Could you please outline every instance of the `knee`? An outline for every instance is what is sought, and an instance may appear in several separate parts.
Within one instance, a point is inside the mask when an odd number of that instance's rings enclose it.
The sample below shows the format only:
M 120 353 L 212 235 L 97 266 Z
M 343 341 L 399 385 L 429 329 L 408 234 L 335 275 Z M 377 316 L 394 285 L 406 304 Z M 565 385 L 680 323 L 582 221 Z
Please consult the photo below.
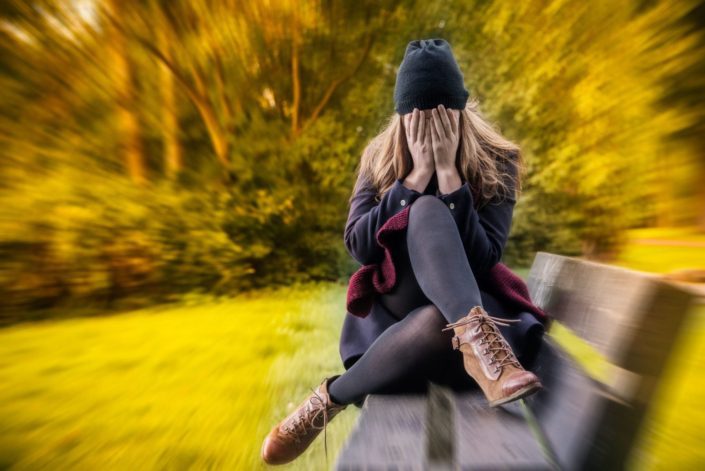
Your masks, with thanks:
M 409 218 L 425 218 L 432 215 L 443 214 L 440 210 L 442 208 L 446 208 L 446 206 L 441 199 L 433 195 L 421 195 L 414 201 L 409 210 Z
M 447 322 L 445 318 L 439 308 L 434 304 L 428 304 L 419 308 L 419 317 L 427 327 L 433 329 L 438 328 L 442 328 Z
M 428 230 L 444 230 L 455 226 L 453 217 L 445 203 L 439 198 L 433 195 L 422 195 L 416 199 L 410 207 L 409 212 L 409 234 L 416 234 L 420 229 L 423 233 Z
M 417 212 L 425 211 L 431 209 L 432 209 L 438 205 L 445 206 L 442 200 L 434 195 L 424 194 L 415 199 L 410 208 L 415 208 Z
M 428 304 L 419 308 L 415 320 L 415 326 L 414 330 L 417 334 L 417 341 L 421 342 L 432 350 L 437 351 L 444 351 L 451 347 L 450 338 L 453 334 L 452 330 L 443 331 L 448 322 L 438 307 L 433 304 Z

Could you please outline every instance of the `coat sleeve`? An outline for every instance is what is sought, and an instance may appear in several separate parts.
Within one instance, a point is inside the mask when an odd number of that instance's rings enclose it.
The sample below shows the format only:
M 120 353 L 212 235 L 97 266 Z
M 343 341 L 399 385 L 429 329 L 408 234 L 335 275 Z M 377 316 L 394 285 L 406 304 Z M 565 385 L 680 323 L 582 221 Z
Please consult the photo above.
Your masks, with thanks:
M 494 198 L 477 211 L 474 206 L 474 200 L 468 183 L 466 180 L 460 188 L 450 193 L 439 195 L 451 212 L 456 223 L 471 267 L 476 276 L 484 276 L 497 263 L 501 261 L 502 255 L 507 242 L 512 223 L 513 211 L 516 202 L 513 181 L 507 181 L 509 191 L 504 195 Z M 506 172 L 516 176 L 516 165 L 510 165 Z
M 349 254 L 362 265 L 381 262 L 384 255 L 382 247 L 377 243 L 375 236 L 380 227 L 390 218 L 401 211 L 423 194 L 403 185 L 403 179 L 397 179 L 390 188 L 381 198 L 379 202 L 375 200 L 376 190 L 366 177 L 358 175 L 344 232 L 344 243 Z

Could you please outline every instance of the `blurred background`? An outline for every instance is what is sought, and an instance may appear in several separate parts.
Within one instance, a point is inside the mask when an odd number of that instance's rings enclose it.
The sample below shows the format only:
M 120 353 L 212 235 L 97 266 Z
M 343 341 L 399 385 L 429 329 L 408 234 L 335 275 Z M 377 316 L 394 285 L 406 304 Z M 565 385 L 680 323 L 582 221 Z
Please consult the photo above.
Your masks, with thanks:
M 705 282 L 705 4 L 701 1 L 367 1 L 234 1 L 4 0 L 0 6 L 0 437 L 0 469 L 258 469 L 259 446 L 266 432 L 326 374 L 343 371 L 337 351 L 347 279 L 358 266 L 343 247 L 343 230 L 360 152 L 393 111 L 394 77 L 408 40 L 441 36 L 451 43 L 471 95 L 479 97 L 482 111 L 523 149 L 528 168 L 503 261 L 524 277 L 538 249 L 665 275 L 690 283 Z M 703 426 L 705 314 L 701 309 L 683 344 L 667 401 L 655 411 L 634 468 L 690 468 L 705 463 Z M 330 454 L 343 442 L 358 412 L 349 410 L 327 431 Z M 324 469 L 321 439 L 291 469 Z

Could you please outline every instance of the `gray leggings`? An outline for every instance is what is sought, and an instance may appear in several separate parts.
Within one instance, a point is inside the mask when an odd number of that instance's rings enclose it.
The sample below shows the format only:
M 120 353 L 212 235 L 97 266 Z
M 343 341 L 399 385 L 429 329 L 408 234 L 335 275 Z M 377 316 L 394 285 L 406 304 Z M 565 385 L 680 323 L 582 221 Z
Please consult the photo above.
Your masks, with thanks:
M 410 208 L 408 227 L 398 246 L 394 246 L 395 265 L 398 278 L 393 290 L 380 296 L 379 300 L 399 321 L 388 327 L 350 368 L 331 383 L 329 391 L 334 401 L 344 404 L 361 401 L 368 393 L 412 392 L 425 390 L 428 380 L 448 385 L 461 390 L 477 386 L 464 370 L 461 353 L 452 350 L 451 338 L 454 331 L 440 331 L 446 324 L 464 317 L 473 306 L 482 305 L 493 315 L 498 315 L 483 303 L 492 299 L 482 295 L 470 266 L 455 221 L 443 201 L 433 195 L 423 195 L 416 199 Z
M 405 237 L 400 238 L 399 245 L 395 246 L 393 252 L 398 280 L 391 292 L 380 295 L 379 300 L 387 310 L 400 320 L 417 307 L 430 304 L 436 305 L 447 322 L 453 322 L 466 315 L 472 306 L 482 305 L 481 293 L 468 261 L 456 224 L 445 204 L 440 199 L 430 195 L 425 195 L 418 198 L 409 209 L 409 221 Z
M 447 322 L 453 322 L 466 315 L 472 306 L 481 305 L 493 316 L 503 317 L 503 307 L 495 297 L 479 289 L 476 279 L 471 269 L 455 223 L 447 208 L 438 198 L 423 196 L 416 200 L 410 209 L 410 219 L 406 234 L 393 249 L 397 280 L 394 288 L 389 292 L 379 296 L 380 303 L 395 317 L 400 320 L 416 308 L 427 305 L 435 305 Z

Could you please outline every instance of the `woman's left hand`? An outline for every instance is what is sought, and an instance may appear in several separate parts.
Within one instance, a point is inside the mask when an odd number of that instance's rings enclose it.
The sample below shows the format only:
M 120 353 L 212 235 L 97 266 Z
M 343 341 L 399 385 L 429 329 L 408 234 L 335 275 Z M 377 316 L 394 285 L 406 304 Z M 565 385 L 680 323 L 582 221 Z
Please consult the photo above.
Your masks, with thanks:
M 437 107 L 432 109 L 431 128 L 432 145 L 436 170 L 442 171 L 451 170 L 455 168 L 455 160 L 459 143 L 459 118 L 460 114 L 459 110 L 448 109 L 442 104 Z

